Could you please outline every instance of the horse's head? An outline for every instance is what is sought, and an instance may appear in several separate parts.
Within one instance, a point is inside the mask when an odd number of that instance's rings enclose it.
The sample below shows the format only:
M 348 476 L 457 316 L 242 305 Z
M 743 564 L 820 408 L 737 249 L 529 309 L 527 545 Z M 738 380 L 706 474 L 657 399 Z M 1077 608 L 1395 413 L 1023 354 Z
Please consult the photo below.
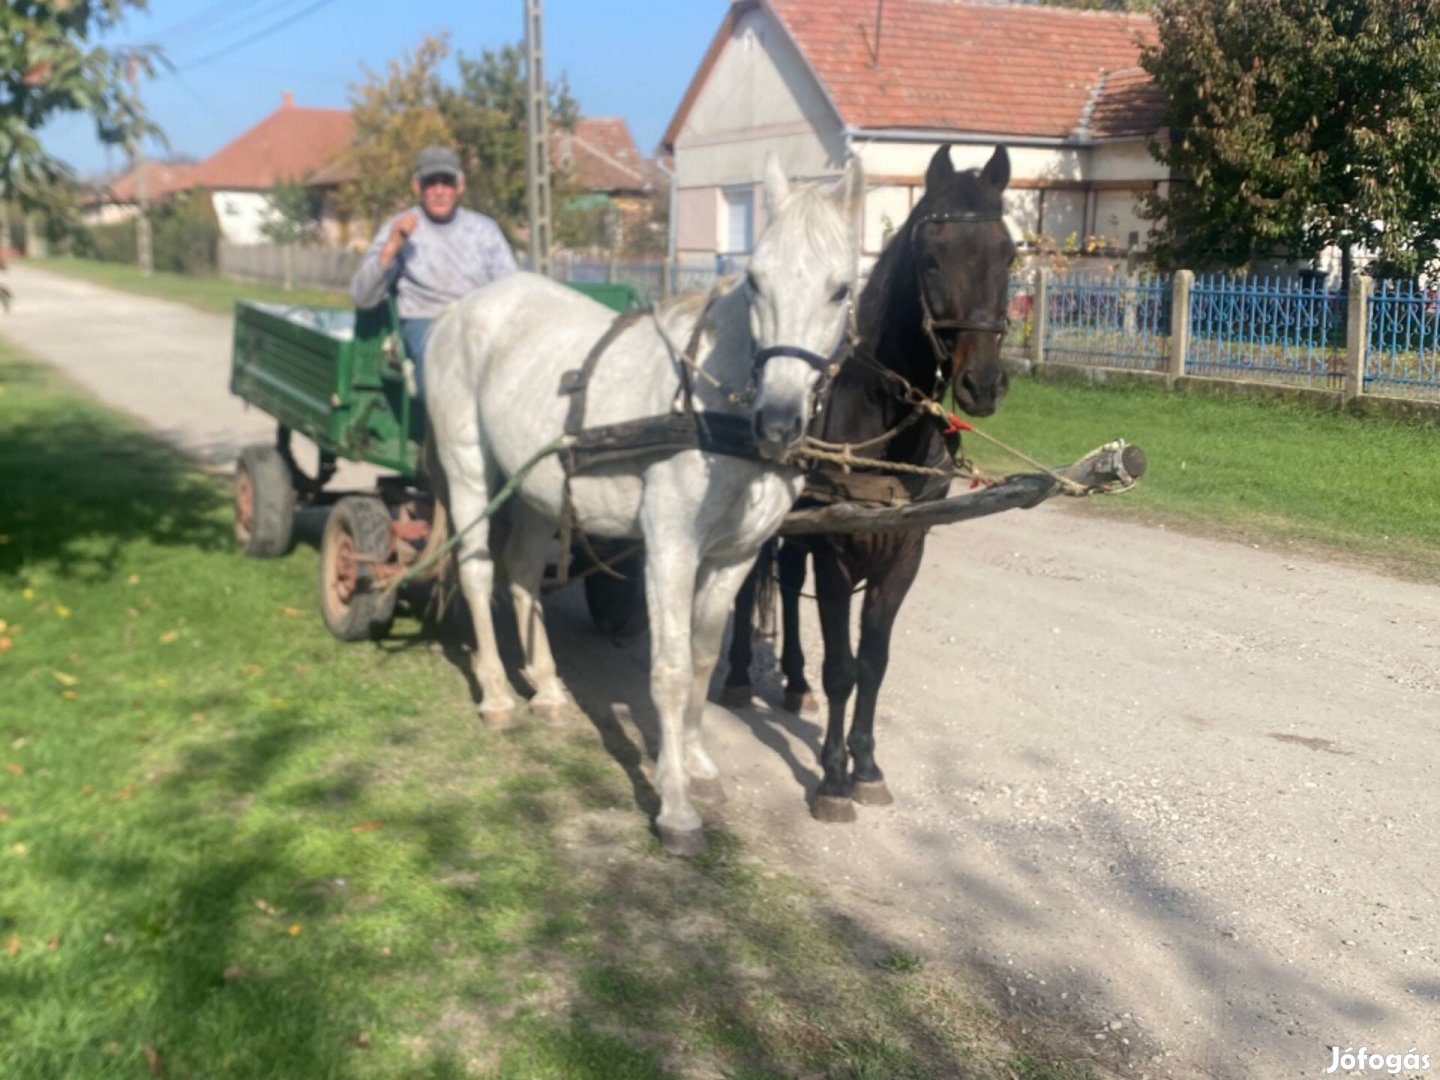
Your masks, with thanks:
M 924 330 L 943 378 L 950 383 L 957 405 L 973 417 L 993 414 L 1008 388 L 1008 378 L 1000 355 L 1001 342 L 1006 325 L 1009 270 L 1017 251 L 1003 220 L 1002 195 L 1011 175 L 1008 152 L 999 146 L 982 170 L 955 171 L 946 144 L 935 153 L 926 175 L 926 192 L 913 214 L 910 238 Z
M 746 277 L 757 381 L 752 423 L 763 454 L 780 459 L 797 445 L 809 424 L 813 398 L 820 384 L 840 358 L 852 316 L 852 301 L 858 261 L 856 224 L 866 190 L 859 160 L 851 160 L 838 183 L 791 185 L 772 154 L 766 165 L 765 191 L 768 221 L 751 258 Z

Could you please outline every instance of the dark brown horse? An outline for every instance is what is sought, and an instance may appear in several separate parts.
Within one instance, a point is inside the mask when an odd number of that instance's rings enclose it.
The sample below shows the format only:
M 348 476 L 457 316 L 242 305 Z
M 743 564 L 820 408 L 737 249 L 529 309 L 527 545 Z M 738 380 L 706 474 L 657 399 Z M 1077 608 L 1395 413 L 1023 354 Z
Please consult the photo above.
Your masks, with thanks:
M 1010 174 L 1008 153 L 999 146 L 983 169 L 956 172 L 944 145 L 928 165 L 925 194 L 879 259 L 860 298 L 855 352 L 841 370 L 812 435 L 829 443 L 868 444 L 859 455 L 948 471 L 958 446 L 958 435 L 921 402 L 937 402 L 949 388 L 957 405 L 973 417 L 993 414 L 1009 386 L 1000 352 L 1007 308 L 1008 274 L 1016 250 L 1002 219 L 1002 196 Z M 926 534 L 921 531 L 788 537 L 776 558 L 763 558 L 738 596 L 725 702 L 748 703 L 752 621 L 758 580 L 778 560 L 783 616 L 783 656 L 787 708 L 797 711 L 809 694 L 799 636 L 799 602 L 807 554 L 813 557 L 824 645 L 823 686 L 828 703 L 828 724 L 821 755 L 824 775 L 811 811 L 821 821 L 853 821 L 855 802 L 880 806 L 892 800 L 875 757 L 874 718 L 895 619 L 920 566 Z M 918 474 L 875 468 L 842 473 L 821 464 L 810 476 L 802 504 L 845 498 L 887 504 L 938 499 L 947 493 L 951 476 Z M 851 597 L 864 584 L 858 657 L 850 638 Z M 846 741 L 845 722 L 849 699 L 858 689 L 854 718 Z

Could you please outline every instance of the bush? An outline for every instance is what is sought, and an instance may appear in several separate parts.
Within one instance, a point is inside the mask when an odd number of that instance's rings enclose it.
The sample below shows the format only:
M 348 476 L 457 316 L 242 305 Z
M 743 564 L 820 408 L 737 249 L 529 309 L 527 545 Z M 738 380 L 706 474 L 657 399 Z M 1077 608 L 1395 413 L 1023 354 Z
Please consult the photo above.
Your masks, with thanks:
M 152 259 L 154 269 L 193 276 L 215 273 L 218 265 L 219 226 L 209 194 L 201 189 L 194 189 L 152 209 Z M 137 222 L 132 220 L 113 225 L 95 226 L 76 235 L 75 252 L 101 260 L 132 265 L 138 261 Z
M 94 226 L 88 230 L 86 242 L 76 247 L 85 249 L 85 253 L 99 260 L 134 265 L 137 259 L 137 241 L 136 222 L 132 220 L 109 225 Z

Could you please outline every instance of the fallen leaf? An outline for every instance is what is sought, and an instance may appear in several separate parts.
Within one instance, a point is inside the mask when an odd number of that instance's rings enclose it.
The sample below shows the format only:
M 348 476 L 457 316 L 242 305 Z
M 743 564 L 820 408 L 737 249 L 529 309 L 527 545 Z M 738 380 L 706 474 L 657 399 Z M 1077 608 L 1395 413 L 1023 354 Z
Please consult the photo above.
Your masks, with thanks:
M 12 743 L 12 749 L 19 750 L 24 748 L 28 743 L 28 739 L 24 737 L 16 738 Z
M 169 686 L 170 680 L 165 677 L 157 677 L 155 680 L 155 686 L 158 688 L 165 688 Z
M 49 602 L 42 601 L 42 602 L 36 605 L 35 610 L 38 613 L 46 613 L 50 610 L 50 606 Z
M 58 951 L 62 943 L 61 937 L 53 937 L 47 941 L 47 948 L 51 953 Z
M 33 588 L 26 587 L 22 592 L 22 598 L 27 601 L 32 600 L 35 596 Z
M 102 1053 L 108 1056 L 113 1056 L 119 1053 L 121 1049 L 120 1044 L 114 1041 L 108 1041 L 102 1047 Z
M 137 619 L 141 617 L 141 613 L 136 609 L 132 607 L 127 607 L 127 615 L 133 619 Z
M 61 618 L 68 618 L 71 614 L 71 610 L 65 605 L 57 602 L 54 607 L 54 611 L 57 616 Z
M 353 1042 L 356 1047 L 362 1049 L 370 1049 L 372 1045 L 371 1037 L 368 1032 L 360 1032 L 354 1038 Z
M 243 966 L 232 966 L 224 969 L 222 976 L 225 981 L 235 981 L 243 979 L 247 976 L 248 972 Z
M 270 699 L 269 704 L 271 707 L 276 708 L 284 707 L 286 703 L 285 699 L 280 697 L 275 697 Z
M 61 696 L 63 699 L 73 701 L 78 699 L 78 695 L 76 691 L 68 689 L 61 692 Z
M 255 676 L 263 673 L 265 669 L 260 665 L 251 663 L 245 666 L 242 670 L 242 674 L 249 676 Z
M 24 775 L 25 770 L 24 770 L 23 766 L 15 762 L 6 763 L 5 769 L 14 775 L 19 776 Z
M 7 621 L 3 619 L 0 619 L 0 633 L 4 632 L 10 627 Z
M 81 791 L 82 795 L 92 795 L 96 790 L 93 784 L 88 784 L 83 785 Z
M 9 534 L 0 534 L 0 545 L 8 545 L 11 541 Z M 0 386 L 0 393 L 3 393 L 3 386 Z
M 11 637 L 0 637 L 0 652 L 8 652 L 12 647 L 13 643 Z
M 383 822 L 379 820 L 368 820 L 353 824 L 349 830 L 353 833 L 366 833 L 374 831 L 382 827 Z
M 11 812 L 9 806 L 0 806 L 0 822 L 8 822 L 11 818 Z
M 157 1051 L 152 1047 L 147 1046 L 142 1050 L 148 1067 L 152 1075 L 158 1077 L 162 1077 L 166 1076 L 166 1068 Z
M 112 798 L 117 801 L 129 801 L 133 796 L 133 784 L 129 784 L 113 794 Z
M 117 940 L 114 934 L 110 932 L 105 932 L 102 939 L 104 946 L 113 948 L 117 944 Z
M 83 665 L 84 663 L 84 658 L 82 654 L 78 652 L 71 652 L 68 657 L 72 664 Z
M 277 914 L 277 910 L 271 905 L 263 899 L 257 899 L 255 903 L 257 908 L 263 912 L 272 916 Z
M 140 575 L 137 573 L 132 573 L 127 579 L 127 584 L 131 586 L 139 584 L 140 580 Z
M 298 617 L 302 615 L 302 610 L 287 606 L 283 606 L 280 610 L 286 617 Z
M 172 629 L 164 632 L 159 636 L 160 642 L 167 644 L 172 643 L 178 639 L 178 632 Z
M 203 724 L 205 721 L 205 715 L 201 712 L 193 712 L 190 717 L 191 721 L 196 724 Z
M 12 851 L 18 856 L 24 856 L 28 850 L 27 845 L 22 842 L 17 842 L 12 845 Z
M 288 929 L 289 936 L 298 937 L 302 932 L 302 925 L 298 924 L 292 924 Z
M 74 686 L 78 682 L 77 678 L 63 671 L 55 671 L 51 673 L 55 680 L 65 686 Z
M 7 953 L 10 957 L 16 957 L 21 951 L 22 947 L 21 938 L 13 936 L 6 940 L 5 948 Z

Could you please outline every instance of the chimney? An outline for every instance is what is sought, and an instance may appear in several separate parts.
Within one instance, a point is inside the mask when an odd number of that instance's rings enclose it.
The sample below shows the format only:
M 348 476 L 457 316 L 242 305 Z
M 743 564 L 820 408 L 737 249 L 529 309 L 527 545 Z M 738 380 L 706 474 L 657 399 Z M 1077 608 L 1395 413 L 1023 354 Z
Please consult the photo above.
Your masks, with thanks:
M 289 108 L 294 107 L 294 96 L 291 90 L 285 89 L 282 94 L 282 108 Z

